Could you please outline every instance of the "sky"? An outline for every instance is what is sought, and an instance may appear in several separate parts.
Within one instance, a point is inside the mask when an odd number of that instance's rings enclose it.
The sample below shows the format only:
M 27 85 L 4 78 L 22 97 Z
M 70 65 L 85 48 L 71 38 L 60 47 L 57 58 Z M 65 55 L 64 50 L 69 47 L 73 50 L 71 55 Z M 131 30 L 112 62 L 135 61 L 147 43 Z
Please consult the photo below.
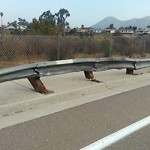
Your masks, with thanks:
M 37 18 L 45 11 L 50 10 L 52 14 L 54 14 L 60 10 L 62 8 L 64 8 L 68 10 L 71 16 L 67 18 L 67 22 L 69 22 L 70 27 L 81 27 L 82 23 L 85 27 L 89 27 L 95 24 L 105 18 L 111 16 L 115 17 L 121 20 L 127 20 L 135 18 L 141 18 L 146 16 L 150 16 L 150 0 L 0 0 L 0 12 L 3 12 L 4 15 L 2 20 L 4 25 L 5 25 L 9 22 L 13 21 L 18 20 L 19 17 L 25 19 L 29 22 L 31 22 L 33 18 Z

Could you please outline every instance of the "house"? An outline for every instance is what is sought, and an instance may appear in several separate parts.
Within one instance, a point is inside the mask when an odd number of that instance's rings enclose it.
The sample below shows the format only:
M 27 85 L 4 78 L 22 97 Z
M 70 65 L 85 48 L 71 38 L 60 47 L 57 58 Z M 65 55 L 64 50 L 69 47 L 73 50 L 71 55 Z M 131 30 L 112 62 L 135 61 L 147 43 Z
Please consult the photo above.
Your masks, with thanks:
M 133 29 L 129 29 L 123 28 L 125 29 L 119 29 L 119 32 L 122 34 L 133 34 L 134 33 Z
M 104 32 L 113 34 L 114 32 L 115 34 L 117 30 L 115 28 L 111 28 L 110 27 L 106 28 L 102 31 Z
M 150 34 L 150 28 L 147 28 L 145 29 L 140 28 L 136 30 L 136 34 L 141 35 L 146 34 Z
M 91 36 L 96 33 L 101 33 L 101 30 L 99 29 L 94 29 L 91 27 L 84 27 L 82 24 L 81 28 L 77 28 L 79 27 L 71 29 L 70 29 L 69 33 L 71 34 L 78 35 L 82 35 Z
M 102 31 L 101 29 L 93 29 L 93 33 L 99 34 L 103 32 Z
M 76 33 L 77 35 L 81 35 L 92 36 L 94 32 L 94 29 L 90 27 L 85 27 L 87 28 L 83 27 L 85 28 L 81 27 L 83 28 L 76 28 Z
M 88 33 L 89 29 L 87 28 L 77 28 L 76 31 L 78 33 Z
M 150 28 L 145 29 L 143 30 L 143 34 L 150 34 Z
M 136 32 L 136 34 L 141 35 L 145 34 L 143 33 L 145 32 L 141 29 L 137 29 Z

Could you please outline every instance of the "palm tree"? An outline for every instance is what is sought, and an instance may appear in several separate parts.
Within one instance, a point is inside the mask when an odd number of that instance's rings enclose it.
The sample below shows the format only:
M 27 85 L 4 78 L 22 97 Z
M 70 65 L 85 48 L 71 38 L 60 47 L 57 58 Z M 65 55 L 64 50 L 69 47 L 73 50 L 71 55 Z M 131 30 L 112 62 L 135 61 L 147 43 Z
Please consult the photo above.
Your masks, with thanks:
M 2 18 L 4 14 L 2 13 L 4 12 L 0 12 L 1 20 L 1 28 L 2 26 Z

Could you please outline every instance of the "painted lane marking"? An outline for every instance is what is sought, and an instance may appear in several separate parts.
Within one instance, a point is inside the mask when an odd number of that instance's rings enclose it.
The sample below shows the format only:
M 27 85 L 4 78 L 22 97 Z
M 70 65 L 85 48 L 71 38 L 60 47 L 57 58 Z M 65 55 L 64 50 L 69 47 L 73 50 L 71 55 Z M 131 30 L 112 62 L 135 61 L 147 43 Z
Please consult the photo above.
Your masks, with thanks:
M 124 128 L 108 136 L 103 138 L 100 140 L 85 147 L 80 150 L 100 150 L 109 146 L 118 141 L 131 134 L 139 130 L 144 127 L 149 125 L 150 123 L 150 116 L 147 117 L 139 121 Z

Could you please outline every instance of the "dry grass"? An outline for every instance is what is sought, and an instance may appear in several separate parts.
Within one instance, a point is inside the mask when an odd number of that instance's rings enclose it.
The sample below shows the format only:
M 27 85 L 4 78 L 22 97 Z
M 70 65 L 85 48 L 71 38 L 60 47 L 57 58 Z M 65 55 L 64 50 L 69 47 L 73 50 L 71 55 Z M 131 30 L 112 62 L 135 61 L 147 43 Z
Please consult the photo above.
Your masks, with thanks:
M 18 65 L 34 63 L 34 62 L 49 61 L 56 60 L 59 56 L 59 59 L 63 59 L 88 58 L 94 58 L 109 57 L 110 45 L 110 38 L 109 36 L 105 36 L 81 37 L 63 37 L 57 38 L 59 37 L 37 36 L 0 36 L 0 42 L 1 40 L 0 49 L 0 68 L 4 68 Z M 113 37 L 112 46 L 111 44 L 112 56 L 114 57 L 118 57 L 141 58 L 150 58 L 150 50 L 148 49 L 150 46 L 150 38 L 147 38 L 146 48 L 145 51 L 146 53 L 144 57 L 142 57 L 143 45 L 143 37 L 129 38 L 117 37 Z
M 16 66 L 21 65 L 33 63 L 38 62 L 46 61 L 50 61 L 47 56 L 29 56 L 31 57 L 27 56 L 29 57 L 21 57 L 12 61 L 0 61 L 0 68 L 4 68 Z M 79 54 L 75 54 L 73 57 L 73 59 L 78 58 L 99 58 L 106 57 L 102 54 L 97 53 L 93 54 L 88 54 L 78 53 Z M 150 58 L 150 54 L 148 53 L 147 52 L 143 58 L 141 55 L 137 54 L 135 54 L 131 57 L 129 57 L 134 59 L 139 58 L 140 60 L 140 58 L 144 59 L 146 58 Z M 113 55 L 113 57 L 125 57 L 127 56 L 117 55 Z
M 21 56 L 23 57 L 20 57 L 14 60 L 8 61 L 3 61 L 5 60 L 0 61 L 0 68 L 3 68 L 15 66 L 26 64 L 34 63 L 37 62 L 48 61 L 48 60 L 47 56 L 33 56 L 35 57 L 31 56 L 27 56 L 29 57 Z

